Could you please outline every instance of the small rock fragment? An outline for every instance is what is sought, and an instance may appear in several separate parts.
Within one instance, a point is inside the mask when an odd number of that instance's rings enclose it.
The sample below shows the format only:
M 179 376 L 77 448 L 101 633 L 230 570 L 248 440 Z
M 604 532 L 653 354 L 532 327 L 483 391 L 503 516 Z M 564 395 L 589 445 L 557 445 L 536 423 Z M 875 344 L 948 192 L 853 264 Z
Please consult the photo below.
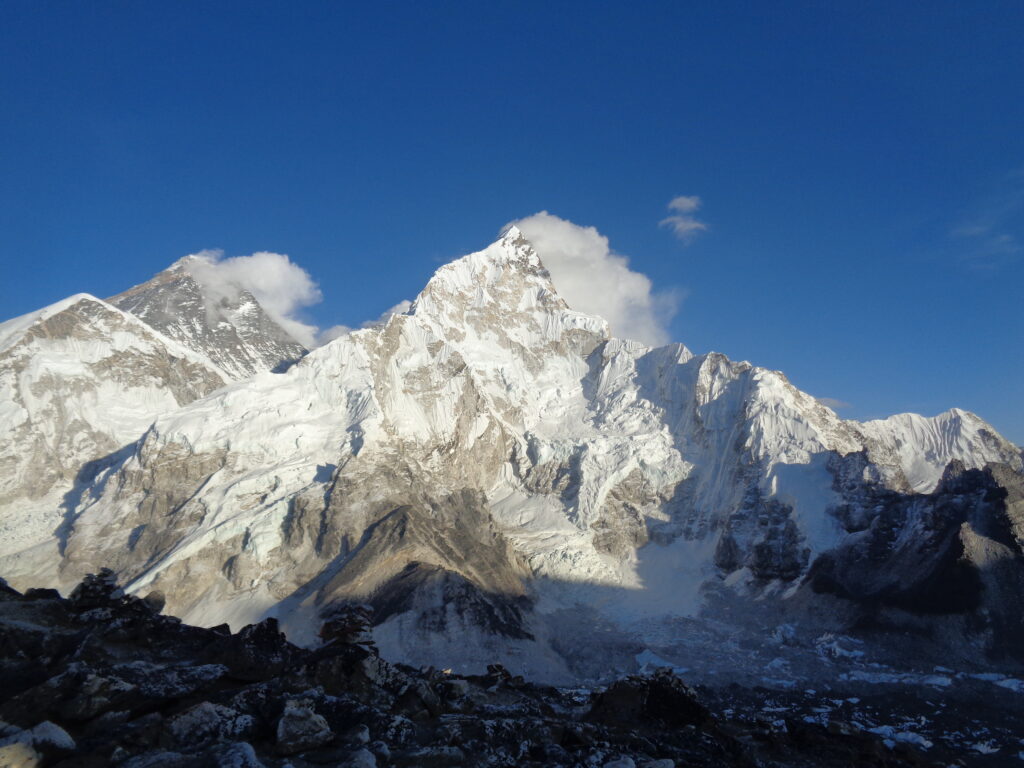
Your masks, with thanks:
M 287 755 L 322 746 L 333 740 L 334 735 L 324 718 L 314 711 L 312 701 L 308 699 L 294 699 L 288 701 L 278 723 L 277 732 L 277 749 L 279 753 Z
M 345 735 L 345 740 L 352 743 L 362 744 L 366 744 L 370 743 L 371 739 L 369 728 L 365 725 L 358 725 L 349 730 Z
M 252 745 L 246 742 L 233 742 L 213 747 L 208 754 L 219 768 L 265 768 L 264 764 L 258 758 Z

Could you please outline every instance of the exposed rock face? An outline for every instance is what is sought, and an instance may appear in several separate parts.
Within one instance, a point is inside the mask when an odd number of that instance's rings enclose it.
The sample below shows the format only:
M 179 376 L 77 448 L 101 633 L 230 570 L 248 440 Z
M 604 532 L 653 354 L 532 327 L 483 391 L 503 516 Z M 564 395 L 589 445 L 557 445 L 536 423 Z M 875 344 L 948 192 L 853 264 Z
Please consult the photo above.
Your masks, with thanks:
M 243 714 L 232 708 L 204 701 L 185 710 L 169 719 L 166 727 L 168 735 L 175 746 L 187 749 L 201 748 L 215 742 L 228 741 L 241 741 L 256 735 L 256 719 L 250 715 Z
M 17 580 L 22 573 L 36 579 L 53 568 L 59 559 L 55 546 L 65 537 L 65 524 L 73 516 L 78 494 L 146 430 L 156 415 L 178 408 L 226 384 L 226 376 L 211 362 L 157 333 L 137 319 L 96 298 L 81 293 L 40 311 L 0 324 L 0 552 L 5 577 Z
M 238 291 L 236 295 L 208 295 L 190 273 L 189 265 L 199 257 L 189 255 L 149 280 L 109 299 L 109 303 L 137 317 L 156 330 L 206 357 L 235 380 L 245 379 L 259 372 L 286 368 L 304 355 L 307 351 L 270 317 L 251 294 L 246 291 Z
M 975 636 L 983 639 L 990 654 L 996 657 L 1010 656 L 1024 663 L 1024 539 L 1021 535 L 1020 499 L 1024 498 L 1024 476 L 1003 465 L 991 465 L 982 470 L 966 470 L 961 462 L 952 462 L 935 492 L 927 495 L 902 495 L 880 488 L 860 492 L 838 511 L 851 535 L 850 541 L 817 559 L 808 580 L 815 590 L 835 593 L 877 612 L 894 607 L 911 614 L 961 615 Z M 867 511 L 873 509 L 881 511 L 872 517 Z M 888 621 L 897 620 L 890 610 Z
M 810 716 L 839 691 L 788 709 L 774 705 L 766 717 L 764 691 L 693 689 L 669 670 L 631 676 L 594 691 L 562 690 L 532 684 L 494 664 L 485 675 L 463 676 L 389 664 L 364 645 L 337 639 L 315 652 L 292 646 L 278 633 L 195 628 L 152 612 L 143 601 L 124 594 L 106 573 L 76 589 L 76 601 L 0 589 L 0 758 L 8 765 L 71 767 L 109 766 L 233 766 L 278 768 L 315 765 L 420 767 L 425 766 L 644 766 L 648 768 L 773 765 L 834 767 L 856 765 L 901 766 L 955 763 L 970 750 L 943 747 L 919 734 L 854 725 L 847 720 L 820 721 Z M 243 649 L 251 659 L 264 655 L 288 661 L 256 679 L 210 659 L 229 659 Z M 849 710 L 844 717 L 871 721 L 870 707 L 862 715 Z M 931 715 L 936 705 L 931 701 L 921 707 Z
M 682 344 L 655 349 L 611 338 L 604 320 L 574 312 L 563 302 L 531 245 L 513 228 L 491 247 L 441 268 L 406 314 L 332 342 L 306 356 L 282 376 L 254 378 L 163 416 L 79 502 L 61 566 L 65 583 L 108 564 L 140 595 L 156 589 L 166 596 L 168 610 L 194 622 L 242 624 L 277 615 L 293 639 L 314 642 L 317 613 L 337 602 L 368 602 L 378 610 L 377 642 L 392 657 L 478 670 L 495 658 L 534 675 L 570 677 L 572 662 L 553 650 L 549 616 L 581 604 L 594 606 L 628 632 L 651 621 L 699 614 L 709 589 L 723 584 L 751 596 L 792 594 L 823 554 L 834 558 L 859 541 L 859 526 L 910 526 L 909 519 L 878 507 L 914 499 L 912 489 L 933 489 L 949 459 L 976 469 L 995 459 L 1020 472 L 1020 451 L 971 414 L 955 410 L 931 420 L 907 417 L 866 424 L 844 421 L 776 373 L 712 354 L 694 357 Z M 901 571 L 900 555 L 892 552 L 880 571 Z M 162 296 L 161 280 L 138 296 Z
M 189 256 L 147 282 L 104 302 L 82 293 L 20 318 L 0 324 L 0 570 L 16 583 L 24 573 L 35 579 L 55 569 L 83 487 L 105 476 L 104 472 L 143 435 L 158 415 L 175 410 L 234 380 L 247 378 L 258 372 L 285 367 L 303 355 L 306 350 L 286 334 L 247 292 L 214 300 L 207 298 L 188 270 Z
M 66 756 L 76 748 L 75 742 L 66 731 L 49 721 L 44 721 L 33 727 L 21 729 L 4 724 L 4 730 L 11 733 L 0 739 L 0 764 L 7 768 L 35 768 L 46 761 L 52 762 L 56 759 Z
M 594 698 L 588 717 L 591 721 L 608 724 L 615 724 L 624 721 L 642 722 L 654 727 L 661 726 L 667 729 L 674 729 L 708 724 L 711 719 L 710 712 L 699 702 L 697 693 L 666 668 L 649 677 L 634 676 L 615 681 Z
M 281 375 L 258 375 L 156 416 L 130 445 L 91 470 L 62 512 L 59 573 L 49 582 L 69 587 L 86 573 L 110 566 L 134 595 L 162 594 L 168 611 L 196 624 L 255 625 L 271 616 L 299 644 L 314 644 L 320 616 L 340 604 L 367 603 L 376 610 L 375 640 L 385 656 L 473 672 L 497 660 L 520 674 L 561 680 L 596 673 L 592 664 L 610 664 L 605 652 L 569 647 L 563 629 L 568 616 L 587 616 L 627 662 L 646 646 L 678 634 L 678 625 L 731 600 L 770 601 L 778 615 L 813 603 L 844 618 L 879 600 L 888 607 L 945 589 L 950 579 L 963 587 L 960 631 L 980 633 L 992 653 L 1003 642 L 974 619 L 998 590 L 1015 590 L 1019 560 L 994 554 L 1009 543 L 963 510 L 976 507 L 939 481 L 951 460 L 975 471 L 997 461 L 1010 479 L 1021 473 L 1021 452 L 974 415 L 956 409 L 931 419 L 906 415 L 868 424 L 846 421 L 776 373 L 714 353 L 696 356 L 680 344 L 655 349 L 611 337 L 605 321 L 568 308 L 532 246 L 513 227 L 491 246 L 440 268 L 407 312 L 313 350 Z M 239 377 L 295 352 L 248 307 L 246 296 L 212 306 L 182 264 L 113 300 Z M 964 570 L 961 551 L 970 562 L 999 564 Z M 1016 637 L 1009 625 L 998 636 Z

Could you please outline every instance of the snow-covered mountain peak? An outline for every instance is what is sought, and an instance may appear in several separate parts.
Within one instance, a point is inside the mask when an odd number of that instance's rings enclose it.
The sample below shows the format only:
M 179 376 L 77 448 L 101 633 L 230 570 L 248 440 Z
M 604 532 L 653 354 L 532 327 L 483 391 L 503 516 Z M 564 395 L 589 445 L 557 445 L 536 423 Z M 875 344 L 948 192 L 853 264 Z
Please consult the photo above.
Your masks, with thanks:
M 409 314 L 418 317 L 447 340 L 457 343 L 468 340 L 505 347 L 510 345 L 535 348 L 561 342 L 565 336 L 578 331 L 602 340 L 609 338 L 608 324 L 601 318 L 573 311 L 557 292 L 548 273 L 535 249 L 516 227 L 511 226 L 493 243 L 483 250 L 468 255 L 440 267 L 413 303 Z
M 509 224 L 500 232 L 500 239 L 505 240 L 516 240 L 520 238 L 526 239 L 525 237 L 520 229 L 514 224 Z
M 0 510 L 6 511 L 0 522 L 0 556 L 15 556 L 7 566 L 9 575 L 23 567 L 30 573 L 39 573 L 56 566 L 56 556 L 47 549 L 78 484 L 90 480 L 95 467 L 138 438 L 158 414 L 176 409 L 224 385 L 228 376 L 202 355 L 161 334 L 140 319 L 89 294 L 78 294 L 0 325 Z M 42 546 L 43 561 L 21 555 Z
M 443 286 L 455 292 L 462 292 L 490 287 L 508 280 L 511 272 L 522 279 L 532 278 L 538 282 L 550 284 L 550 278 L 535 249 L 516 227 L 511 227 L 502 233 L 499 238 L 484 249 L 456 259 L 440 267 L 429 281 L 421 295 L 431 293 Z
M 26 332 L 33 326 L 82 301 L 100 301 L 88 293 L 78 293 L 42 308 L 0 323 L 0 353 L 4 352 L 21 340 Z
M 202 261 L 208 261 L 208 258 L 201 252 L 196 254 L 188 254 L 180 258 L 175 261 L 159 274 L 166 273 L 174 273 L 187 272 L 190 266 Z
M 98 326 L 88 347 L 75 335 L 36 334 L 14 354 L 0 352 L 1 415 L 10 414 L 6 455 L 18 484 L 8 493 L 11 508 L 46 495 L 49 532 L 61 524 L 60 577 L 74 579 L 102 565 L 115 567 L 133 591 L 162 590 L 172 611 L 194 621 L 243 623 L 273 613 L 301 634 L 316 626 L 312 613 L 336 600 L 372 600 L 382 610 L 381 644 L 413 662 L 432 663 L 469 648 L 475 663 L 496 650 L 547 664 L 524 639 L 553 630 L 547 618 L 583 604 L 619 622 L 692 616 L 723 589 L 734 597 L 793 594 L 819 561 L 827 574 L 841 573 L 822 558 L 855 544 L 871 526 L 913 527 L 887 518 L 933 502 L 910 498 L 912 491 L 931 491 L 951 460 L 971 469 L 999 461 L 1020 472 L 1020 452 L 975 415 L 955 409 L 932 419 L 907 414 L 865 424 L 844 420 L 776 372 L 712 352 L 695 356 L 680 343 L 656 348 L 611 337 L 605 319 L 571 309 L 524 233 L 510 226 L 489 246 L 438 268 L 408 310 L 325 344 L 280 375 L 262 373 L 296 347 L 245 290 L 213 295 L 203 285 L 204 255 L 189 256 L 107 303 L 83 295 L 0 326 L 0 344 L 71 308 Z M 32 556 L 10 572 L 24 576 L 40 561 Z M 53 467 L 41 486 L 29 466 Z
M 1001 436 L 986 422 L 974 413 L 958 408 L 952 408 L 933 417 L 927 417 L 914 413 L 897 414 L 884 419 L 865 422 L 860 426 L 861 430 L 897 459 L 902 468 L 909 487 L 918 492 L 929 492 L 935 489 L 947 464 L 954 459 L 963 459 L 967 468 L 982 468 L 987 462 L 1006 463 L 1017 472 L 1024 469 L 1020 449 Z

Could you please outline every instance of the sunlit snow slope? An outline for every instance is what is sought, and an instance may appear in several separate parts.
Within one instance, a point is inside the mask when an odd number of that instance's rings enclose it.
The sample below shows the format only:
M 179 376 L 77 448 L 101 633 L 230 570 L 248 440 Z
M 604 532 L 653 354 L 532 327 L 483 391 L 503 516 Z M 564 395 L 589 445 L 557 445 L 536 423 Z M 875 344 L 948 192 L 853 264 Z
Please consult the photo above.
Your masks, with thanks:
M 113 460 L 117 451 L 134 442 L 158 414 L 176 409 L 224 385 L 227 376 L 208 360 L 152 330 L 141 321 L 92 296 L 80 294 L 0 325 L 0 549 L 5 577 L 35 581 L 57 565 L 56 545 L 68 515 L 77 503 L 77 489 L 91 481 L 97 465 Z
M 603 319 L 574 311 L 562 300 L 536 252 L 514 227 L 492 246 L 440 268 L 407 312 L 314 350 L 282 374 L 258 373 L 188 404 L 162 409 L 148 428 L 135 425 L 137 442 L 101 468 L 61 510 L 66 538 L 59 560 L 61 584 L 109 564 L 138 592 L 163 591 L 170 610 L 191 622 L 244 624 L 268 614 L 281 616 L 293 638 L 313 641 L 317 613 L 335 600 L 371 601 L 377 611 L 377 637 L 387 653 L 415 662 L 474 667 L 501 657 L 538 674 L 563 673 L 569 663 L 559 651 L 552 618 L 582 605 L 622 625 L 640 626 L 659 617 L 699 615 L 711 592 L 725 588 L 750 599 L 784 599 L 797 593 L 828 555 L 848 551 L 897 499 L 918 499 L 925 508 L 951 460 L 973 469 L 996 462 L 1019 474 L 1021 452 L 974 415 L 956 409 L 934 418 L 905 415 L 865 424 L 847 421 L 789 383 L 783 375 L 713 353 L 696 356 L 679 344 L 654 349 L 611 337 Z M 170 301 L 159 327 L 180 338 Z

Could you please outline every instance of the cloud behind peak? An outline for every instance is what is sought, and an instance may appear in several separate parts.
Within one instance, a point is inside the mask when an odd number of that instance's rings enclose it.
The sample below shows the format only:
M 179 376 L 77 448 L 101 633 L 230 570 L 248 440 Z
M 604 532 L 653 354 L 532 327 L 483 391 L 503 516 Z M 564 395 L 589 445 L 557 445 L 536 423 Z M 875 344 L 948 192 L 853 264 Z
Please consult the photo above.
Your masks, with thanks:
M 655 291 L 650 278 L 629 268 L 629 258 L 612 252 L 607 238 L 592 226 L 581 226 L 544 211 L 513 222 L 533 245 L 550 274 L 558 292 L 574 310 L 603 317 L 610 324 L 613 336 L 637 340 L 656 347 L 670 341 L 668 325 L 678 308 L 679 298 L 674 291 Z
M 183 266 L 202 288 L 208 301 L 215 303 L 223 298 L 234 299 L 244 290 L 253 295 L 270 317 L 297 341 L 308 348 L 315 344 L 316 328 L 299 318 L 300 310 L 321 301 L 322 295 L 316 283 L 304 269 L 291 261 L 287 255 L 269 252 L 258 252 L 248 255 L 224 258 L 222 251 L 204 250 L 181 262 Z

